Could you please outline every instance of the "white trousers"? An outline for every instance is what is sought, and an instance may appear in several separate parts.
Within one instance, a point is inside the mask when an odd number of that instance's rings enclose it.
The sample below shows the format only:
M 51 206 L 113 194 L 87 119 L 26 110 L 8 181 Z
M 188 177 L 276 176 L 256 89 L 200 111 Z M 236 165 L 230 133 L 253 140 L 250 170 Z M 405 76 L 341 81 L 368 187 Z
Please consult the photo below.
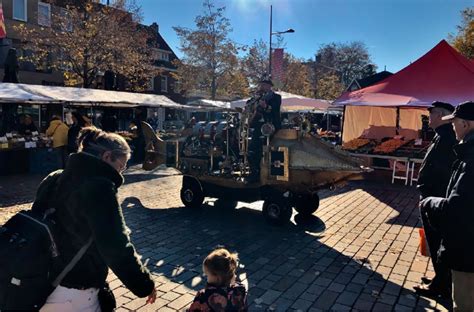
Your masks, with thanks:
M 45 304 L 40 310 L 40 312 L 101 312 L 98 299 L 99 288 L 92 288 L 82 290 L 67 288 L 59 285 L 49 296 Z

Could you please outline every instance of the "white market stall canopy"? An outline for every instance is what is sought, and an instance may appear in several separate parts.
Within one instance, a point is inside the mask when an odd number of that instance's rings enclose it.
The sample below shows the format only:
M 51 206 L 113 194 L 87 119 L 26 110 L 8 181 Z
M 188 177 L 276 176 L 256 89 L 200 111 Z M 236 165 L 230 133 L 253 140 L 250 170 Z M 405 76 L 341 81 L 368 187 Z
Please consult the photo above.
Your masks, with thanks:
M 8 83 L 7 83 L 0 83 L 0 103 L 33 103 L 37 104 L 60 103 L 64 103 L 78 105 L 95 105 L 117 107 L 129 107 L 142 106 L 185 109 L 195 109 L 192 107 L 179 104 L 162 95 L 149 94 L 91 89 L 67 87 L 49 86 Z
M 220 101 L 205 99 L 199 99 L 186 103 L 190 106 L 197 108 L 196 112 L 197 111 L 223 111 L 230 110 L 231 108 L 231 103 L 229 102 L 224 101 Z
M 52 98 L 33 93 L 23 88 L 24 84 L 8 83 L 0 83 L 0 103 L 29 103 L 33 104 L 42 103 L 59 103 L 61 102 Z
M 279 91 L 274 92 L 281 95 L 282 99 L 281 112 L 285 113 L 292 112 L 325 112 L 332 108 L 330 101 L 320 99 L 316 99 L 305 97 L 300 95 Z M 234 109 L 238 107 L 243 108 L 249 99 L 250 98 L 238 100 L 230 103 L 230 108 Z M 338 111 L 340 109 L 336 108 L 334 110 Z

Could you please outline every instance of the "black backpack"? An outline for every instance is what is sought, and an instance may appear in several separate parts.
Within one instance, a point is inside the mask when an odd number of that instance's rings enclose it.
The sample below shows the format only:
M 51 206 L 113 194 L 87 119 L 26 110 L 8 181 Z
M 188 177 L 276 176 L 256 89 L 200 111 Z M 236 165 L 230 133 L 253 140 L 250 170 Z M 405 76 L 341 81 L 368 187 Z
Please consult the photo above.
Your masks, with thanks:
M 50 208 L 45 211 L 21 211 L 8 220 L 0 229 L 0 312 L 15 310 L 27 310 L 31 311 L 38 310 L 43 306 L 47 298 L 80 259 L 92 243 L 92 238 L 83 246 L 68 264 L 64 267 L 59 275 L 53 276 L 53 267 L 60 265 L 59 257 L 59 251 L 55 242 L 56 226 L 54 219 L 54 209 Z

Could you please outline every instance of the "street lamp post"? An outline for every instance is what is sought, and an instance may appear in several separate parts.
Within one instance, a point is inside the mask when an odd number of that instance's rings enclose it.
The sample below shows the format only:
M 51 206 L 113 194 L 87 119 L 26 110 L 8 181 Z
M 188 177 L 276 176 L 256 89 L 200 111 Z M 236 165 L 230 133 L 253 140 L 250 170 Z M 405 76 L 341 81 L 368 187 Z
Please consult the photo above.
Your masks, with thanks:
M 271 78 L 272 70 L 272 36 L 275 35 L 283 34 L 288 33 L 294 33 L 295 31 L 296 30 L 292 29 L 291 28 L 285 31 L 275 32 L 272 31 L 272 4 L 270 7 L 270 27 L 269 46 L 269 79 Z

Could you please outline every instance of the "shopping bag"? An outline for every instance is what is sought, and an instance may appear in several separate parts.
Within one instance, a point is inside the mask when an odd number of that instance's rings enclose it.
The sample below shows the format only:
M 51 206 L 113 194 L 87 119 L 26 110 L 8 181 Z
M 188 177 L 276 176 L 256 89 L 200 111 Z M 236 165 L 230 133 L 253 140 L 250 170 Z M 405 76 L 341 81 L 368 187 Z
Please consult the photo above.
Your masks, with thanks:
M 419 234 L 420 238 L 419 237 L 420 251 L 421 255 L 426 256 L 430 256 L 430 253 L 429 248 L 427 242 L 425 233 L 424 228 L 420 228 L 419 230 Z

